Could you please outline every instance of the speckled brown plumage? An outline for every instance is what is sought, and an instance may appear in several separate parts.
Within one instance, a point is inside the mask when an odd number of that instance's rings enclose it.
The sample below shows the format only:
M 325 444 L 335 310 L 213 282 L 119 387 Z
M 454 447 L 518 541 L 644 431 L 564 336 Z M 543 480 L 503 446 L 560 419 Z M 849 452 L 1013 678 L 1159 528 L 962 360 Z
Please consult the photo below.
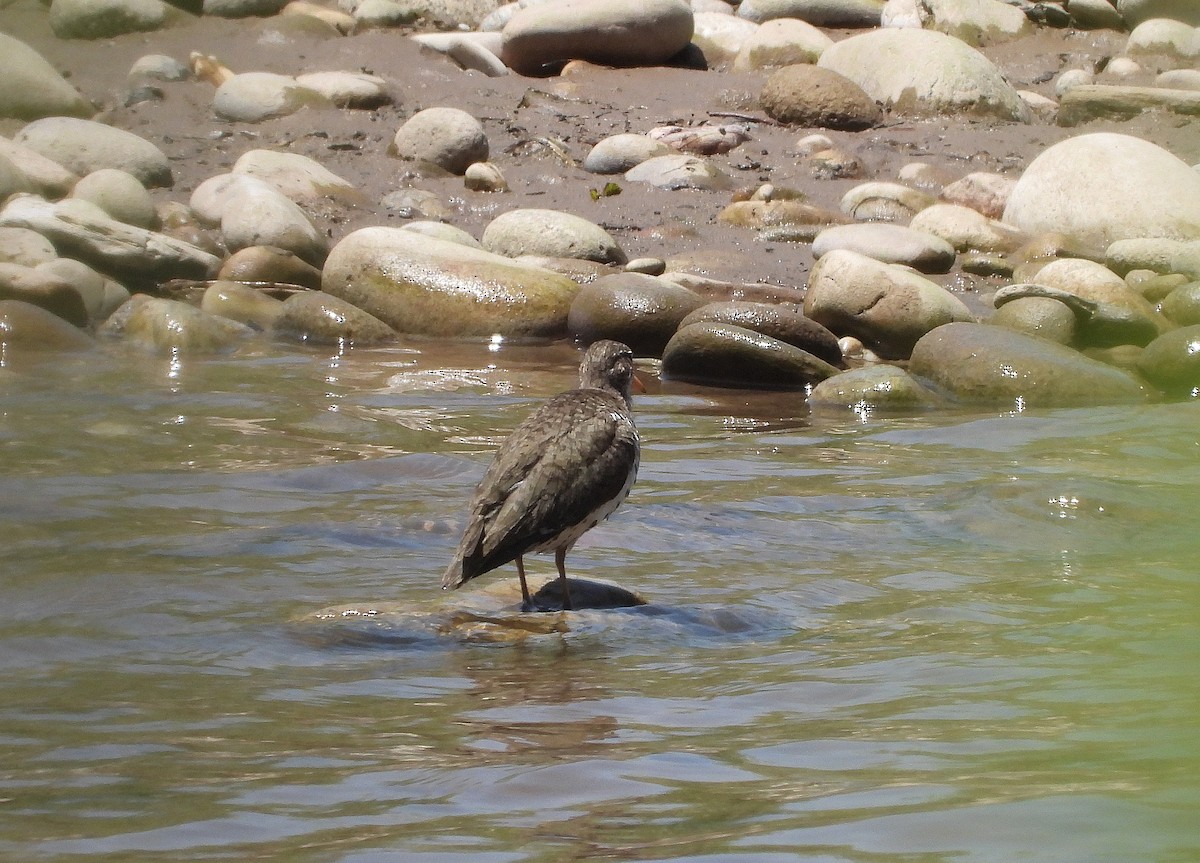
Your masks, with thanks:
M 613 512 L 626 497 L 636 476 L 640 455 L 640 440 L 630 412 L 630 389 L 634 376 L 632 351 L 619 342 L 601 341 L 588 348 L 580 367 L 580 387 L 550 399 L 514 430 L 497 451 L 495 459 L 476 489 L 470 504 L 469 520 L 456 553 L 441 582 L 444 589 L 456 588 L 469 580 L 515 560 L 526 606 L 530 604 L 522 558 L 525 553 L 554 550 L 563 593 L 563 608 L 571 608 L 565 573 L 565 555 L 581 535 Z

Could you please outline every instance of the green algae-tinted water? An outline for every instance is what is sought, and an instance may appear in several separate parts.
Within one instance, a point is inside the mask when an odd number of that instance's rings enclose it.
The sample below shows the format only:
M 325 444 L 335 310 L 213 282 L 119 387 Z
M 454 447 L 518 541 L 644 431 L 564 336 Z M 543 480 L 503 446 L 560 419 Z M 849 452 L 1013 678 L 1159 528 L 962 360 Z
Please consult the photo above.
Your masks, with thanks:
M 582 541 L 569 560 L 573 573 L 634 586 L 653 600 L 647 609 L 581 615 L 572 631 L 501 644 L 339 629 L 310 617 L 325 606 L 390 601 L 429 607 L 465 500 L 493 445 L 539 399 L 571 384 L 571 350 L 421 347 L 335 356 L 289 352 L 176 362 L 117 353 L 20 362 L 0 370 L 0 859 L 19 861 L 524 861 L 603 860 L 772 861 L 1192 861 L 1200 858 L 1200 640 L 1200 407 L 1189 404 L 1008 414 L 992 410 L 895 418 L 808 414 L 798 395 L 651 392 L 636 405 L 645 443 L 641 476 L 626 506 Z

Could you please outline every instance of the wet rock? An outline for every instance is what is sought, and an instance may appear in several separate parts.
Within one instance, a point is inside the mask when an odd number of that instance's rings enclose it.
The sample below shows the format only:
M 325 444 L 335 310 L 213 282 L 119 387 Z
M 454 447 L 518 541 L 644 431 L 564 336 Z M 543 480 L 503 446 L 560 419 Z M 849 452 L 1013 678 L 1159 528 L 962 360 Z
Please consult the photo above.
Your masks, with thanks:
M 1124 30 L 1124 21 L 1119 12 L 1110 0 L 1069 0 L 1069 11 L 1077 27 L 1082 30 L 1097 30 L 1101 29 Z
M 437 193 L 428 190 L 413 188 L 404 188 L 383 196 L 380 203 L 384 208 L 395 213 L 401 218 L 423 220 L 447 220 L 453 217 L 455 211 L 440 199 Z
M 848 408 L 860 412 L 903 412 L 937 407 L 942 403 L 940 398 L 898 366 L 877 364 L 842 372 L 817 384 L 808 396 L 810 406 Z
M 6 364 L 12 361 L 14 351 L 83 351 L 95 348 L 95 340 L 84 332 L 61 317 L 39 306 L 14 299 L 0 299 L 0 352 L 4 356 Z
M 790 66 L 794 64 L 814 64 L 822 52 L 834 42 L 829 36 L 809 23 L 792 18 L 781 18 L 764 22 L 745 38 L 733 64 L 734 72 L 744 72 Z
M 1089 346 L 1105 347 L 1117 344 L 1144 344 L 1158 333 L 1170 328 L 1169 323 L 1163 319 L 1146 299 L 1126 285 L 1123 279 L 1103 266 L 1094 262 L 1080 259 L 1061 259 L 1050 262 L 1038 272 L 1035 280 L 1038 285 L 1051 287 L 1111 308 L 1100 308 L 1092 312 L 1079 336 Z
M 837 337 L 822 325 L 805 316 L 800 306 L 794 304 L 768 303 L 744 301 L 722 301 L 707 304 L 688 314 L 679 324 L 679 329 L 704 322 L 727 324 L 757 332 L 799 348 L 834 366 L 842 367 L 843 359 Z
M 759 23 L 778 18 L 795 18 L 819 27 L 840 28 L 854 28 L 877 27 L 881 24 L 881 14 L 885 4 L 884 0 L 744 0 L 738 7 L 737 13 L 740 17 Z
M 81 295 L 70 282 L 54 274 L 11 263 L 0 263 L 0 300 L 14 300 L 37 306 L 78 327 L 88 325 L 88 314 Z
M 584 169 L 590 172 L 600 174 L 611 174 L 622 173 L 652 158 L 672 154 L 671 148 L 663 142 L 641 134 L 622 133 L 602 139 L 589 152 L 583 162 Z
M 492 162 L 477 162 L 469 166 L 464 174 L 464 186 L 469 190 L 491 193 L 508 191 L 509 187 L 499 167 Z
M 1177 69 L 1162 72 L 1155 79 L 1155 87 L 1165 89 L 1176 89 L 1200 91 L 1200 69 Z
M 283 302 L 251 286 L 234 281 L 219 279 L 211 284 L 204 292 L 199 306 L 202 311 L 241 323 L 260 331 L 268 330 L 283 309 Z
M 132 133 L 100 123 L 72 117 L 56 116 L 33 121 L 22 128 L 13 138 L 14 142 L 28 148 L 82 176 L 103 168 L 115 168 L 129 173 L 146 187 L 172 186 L 172 172 L 166 155 L 153 143 Z
M 626 272 L 633 272 L 656 276 L 662 275 L 666 270 L 666 262 L 660 258 L 648 257 L 644 257 L 629 261 L 625 266 Z
M 1135 27 L 1145 21 L 1154 18 L 1165 18 L 1184 22 L 1200 28 L 1200 8 L 1191 0 L 1117 0 L 1117 8 L 1128 26 Z
M 1191 325 L 1165 333 L 1147 345 L 1138 358 L 1137 367 L 1141 374 L 1154 385 L 1171 395 L 1195 397 L 1200 394 L 1200 325 Z
M 1194 281 L 1183 284 L 1171 291 L 1162 301 L 1160 305 L 1160 312 L 1175 324 L 1182 326 L 1188 326 L 1200 323 L 1200 281 Z
M 1055 343 L 1001 327 L 956 321 L 934 329 L 918 341 L 912 352 L 909 373 L 930 381 L 958 399 L 968 402 L 1027 408 L 1134 403 L 1143 402 L 1147 395 L 1141 384 L 1128 374 Z
M 1026 168 L 1010 195 L 1003 221 L 1032 234 L 1059 232 L 1086 246 L 1101 251 L 1117 240 L 1144 237 L 1162 237 L 1179 240 L 1200 239 L 1200 173 L 1167 151 L 1142 139 L 1114 133 L 1093 133 L 1070 138 L 1046 149 Z
M 835 250 L 822 257 L 811 269 L 804 306 L 804 313 L 838 335 L 854 335 L 881 357 L 900 359 L 907 357 L 917 340 L 932 329 L 949 322 L 974 321 L 973 317 L 965 305 L 942 287 L 906 269 L 883 263 L 851 251 Z
M 1068 305 L 1057 299 L 1037 296 L 1026 296 L 1014 299 L 1001 305 L 987 323 L 1040 337 L 1062 345 L 1071 345 L 1076 338 L 1077 314 Z
M 561 338 L 566 332 L 567 315 L 578 288 L 570 279 L 543 269 L 525 266 L 499 255 L 398 228 L 374 227 L 354 231 L 332 249 L 323 269 L 323 291 L 346 300 L 383 321 L 401 333 L 456 337 L 501 335 L 517 337 Z
M 751 200 L 734 202 L 723 209 L 717 216 L 720 221 L 733 225 L 754 228 L 767 228 L 779 226 L 808 226 L 812 228 L 808 241 L 825 226 L 848 223 L 848 218 L 840 213 L 794 199 L 777 200 Z
M 93 106 L 39 53 L 24 43 L 0 31 L 0 118 L 12 118 L 24 120 L 63 116 L 76 117 L 88 117 L 95 113 Z
M 930 233 L 903 226 L 885 223 L 867 223 L 828 227 L 813 239 L 812 251 L 815 258 L 820 258 L 834 250 L 845 249 L 888 263 L 905 265 L 924 273 L 945 273 L 953 266 L 956 257 L 954 248 L 946 241 Z
M 957 251 L 971 251 L 1005 253 L 1013 252 L 1029 239 L 1026 235 L 1012 227 L 987 217 L 973 209 L 952 204 L 934 204 L 918 212 L 909 223 L 909 228 L 941 238 Z
M 321 271 L 299 257 L 294 252 L 270 246 L 249 246 L 233 253 L 223 264 L 218 274 L 218 279 L 254 283 L 276 283 L 297 285 L 313 289 L 320 289 Z
M 813 65 L 787 65 L 772 74 L 764 84 L 758 100 L 767 115 L 780 122 L 805 126 L 854 131 L 869 128 L 878 124 L 882 119 L 882 111 L 860 86 L 839 73 Z
M 1013 87 L 1009 85 L 997 67 L 981 53 L 955 38 L 933 31 L 910 29 L 882 29 L 855 35 L 834 44 L 821 55 L 818 65 L 839 73 L 858 84 L 871 98 L 896 111 L 919 114 L 950 114 L 965 113 L 1023 122 L 1028 120 L 1028 109 Z
M 793 389 L 802 388 L 837 374 L 837 368 L 802 349 L 764 334 L 729 324 L 713 322 L 699 322 L 680 328 L 669 340 L 662 353 L 662 374 L 664 378 L 712 385 L 774 389 Z
M 127 224 L 152 230 L 158 227 L 158 215 L 152 198 L 143 185 L 131 174 L 115 168 L 104 168 L 93 172 L 79 180 L 72 192 L 72 197 L 94 203 L 113 218 Z
M 653 157 L 640 163 L 626 172 L 624 176 L 628 182 L 642 182 L 667 190 L 693 189 L 721 191 L 730 189 L 734 186 L 731 179 L 708 161 L 698 157 L 680 153 Z
M 22 185 L 26 186 L 26 190 L 34 192 L 48 199 L 56 199 L 66 196 L 74 186 L 80 177 L 58 163 L 28 148 L 15 143 L 0 136 L 0 156 L 19 173 Z M 3 197 L 19 190 L 13 185 Z
M 100 335 L 121 339 L 125 342 L 162 355 L 199 355 L 224 352 L 232 349 L 253 333 L 252 329 L 240 323 L 208 313 L 182 302 L 152 297 L 145 294 L 135 294 L 109 317 L 99 330 Z
M 604 263 L 624 264 L 627 260 L 625 253 L 607 231 L 589 220 L 561 211 L 529 208 L 509 211 L 493 219 L 484 230 L 480 241 L 484 248 L 497 254 L 513 257 L 529 254 L 566 258 L 576 258 Z
M 841 211 L 852 218 L 861 221 L 874 221 L 907 222 L 922 210 L 935 203 L 935 199 L 927 193 L 896 183 L 874 181 L 857 185 L 844 194 L 840 203 Z
M 1144 269 L 1163 274 L 1181 274 L 1194 279 L 1200 279 L 1200 239 L 1185 241 L 1156 238 L 1118 240 L 1108 247 L 1105 257 L 1107 267 L 1119 275 L 1124 275 L 1134 270 Z
M 218 87 L 213 99 L 213 113 L 222 119 L 248 123 L 257 123 L 268 119 L 288 116 L 306 107 L 328 107 L 332 104 L 326 97 L 314 90 L 301 85 L 294 77 L 266 72 L 247 72 L 233 76 Z
M 52 243 L 38 232 L 22 227 L 0 227 L 0 262 L 17 264 L 26 267 L 34 267 L 42 263 L 55 260 L 58 256 Z
M 203 0 L 202 14 L 230 18 L 240 18 L 252 16 L 269 16 L 277 14 L 289 0 Z
M 365 204 L 365 197 L 353 184 L 330 171 L 314 160 L 301 154 L 257 149 L 248 151 L 239 157 L 231 169 L 232 175 L 245 174 L 271 184 L 288 198 L 297 204 L 310 203 L 328 199 L 351 205 Z
M 68 254 L 122 279 L 162 281 L 173 278 L 207 278 L 216 272 L 220 265 L 219 259 L 196 247 L 165 235 L 113 220 L 93 205 L 83 201 L 68 200 L 54 204 L 33 196 L 19 195 L 10 200 L 0 211 L 0 226 L 26 227 L 48 238 L 62 254 Z
M 157 30 L 165 24 L 168 8 L 159 0 L 52 0 L 48 17 L 51 28 L 56 36 L 63 39 L 102 39 L 129 33 Z
M 296 293 L 283 303 L 281 313 L 272 321 L 271 332 L 275 336 L 305 343 L 367 346 L 394 341 L 397 334 L 392 328 L 377 318 L 341 299 L 319 291 Z
M 402 159 L 428 162 L 455 174 L 462 175 L 470 164 L 487 160 L 489 153 L 488 140 L 481 124 L 470 114 L 455 108 L 435 107 L 420 111 L 408 119 L 396 133 L 393 139 L 393 150 Z
M 581 288 L 570 307 L 568 330 L 570 336 L 586 344 L 608 337 L 628 344 L 639 356 L 658 356 L 686 316 L 705 304 L 706 300 L 690 290 L 660 278 L 637 273 L 619 273 L 599 279 Z
M 663 64 L 688 46 L 693 33 L 693 17 L 691 7 L 682 0 L 569 0 L 565 2 L 526 6 L 515 14 L 504 27 L 501 58 L 513 70 L 524 75 L 537 75 L 552 72 L 566 60 L 583 60 L 614 66 L 649 66 Z

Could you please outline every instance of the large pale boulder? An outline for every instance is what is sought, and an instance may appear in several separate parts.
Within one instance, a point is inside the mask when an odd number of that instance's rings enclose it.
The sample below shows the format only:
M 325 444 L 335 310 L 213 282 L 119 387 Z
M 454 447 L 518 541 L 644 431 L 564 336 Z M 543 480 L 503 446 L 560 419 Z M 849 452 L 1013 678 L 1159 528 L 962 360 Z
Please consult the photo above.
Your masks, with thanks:
M 566 277 L 541 268 L 524 265 L 497 254 L 399 228 L 368 227 L 349 234 L 331 250 L 323 270 L 322 289 L 357 306 L 402 333 L 460 337 L 500 335 L 520 337 L 560 337 L 565 335 L 567 315 L 579 285 Z
M 963 401 L 1027 408 L 1128 403 L 1144 401 L 1147 394 L 1139 382 L 1124 372 L 1051 341 L 997 326 L 958 322 L 938 327 L 922 338 L 913 349 L 909 369 L 912 374 L 928 380 Z
M 171 186 L 173 181 L 170 164 L 165 153 L 150 141 L 130 132 L 90 120 L 58 116 L 36 120 L 23 127 L 13 138 L 13 142 L 28 148 L 82 176 L 102 168 L 116 168 L 132 175 L 146 187 Z
M 726 13 L 697 11 L 694 15 L 694 31 L 692 42 L 703 54 L 709 66 L 729 61 L 736 58 L 745 43 L 757 30 L 759 25 L 751 21 Z
M 818 66 L 833 70 L 857 83 L 870 97 L 898 111 L 922 114 L 964 113 L 1025 122 L 1029 117 L 1029 110 L 1017 92 L 1005 79 L 998 68 L 980 52 L 958 39 L 933 31 L 903 28 L 873 30 L 837 42 L 822 53 Z
M 1166 18 L 1184 22 L 1196 26 L 1200 26 L 1200 4 L 1193 0 L 1116 0 L 1118 9 L 1128 26 L 1135 27 L 1145 21 L 1156 18 Z
M 90 103 L 39 53 L 24 43 L 0 31 L 0 118 L 12 118 L 30 120 L 54 116 L 86 117 L 96 113 Z
M 1009 197 L 1002 221 L 1033 234 L 1057 232 L 1099 252 L 1120 239 L 1159 237 L 1180 240 L 1200 239 L 1200 173 L 1166 150 L 1140 138 L 1114 133 L 1092 133 L 1064 140 L 1044 151 L 1026 168 Z
M 880 262 L 853 251 L 836 249 L 823 256 L 811 269 L 803 313 L 840 336 L 853 335 L 884 358 L 906 359 L 917 340 L 936 327 L 953 321 L 973 321 L 974 317 L 962 301 L 937 284 L 905 268 Z
M 769 20 L 758 26 L 755 32 L 744 40 L 733 65 L 734 72 L 742 72 L 786 66 L 801 63 L 815 63 L 823 51 L 833 43 L 832 39 L 822 31 L 809 23 L 794 19 L 783 18 Z
M 56 36 L 65 39 L 103 39 L 127 33 L 156 30 L 163 26 L 167 17 L 167 6 L 160 0 L 53 0 L 49 12 L 49 23 Z
M 1033 29 L 1030 20 L 1020 9 L 1001 0 L 922 0 L 921 7 L 928 12 L 929 17 L 923 26 L 956 37 L 970 45 L 980 46 L 1011 39 L 1028 34 Z
M 329 170 L 314 160 L 302 154 L 261 149 L 249 150 L 238 158 L 231 170 L 231 174 L 244 174 L 258 178 L 273 185 L 288 198 L 297 203 L 312 202 L 329 199 L 347 203 L 362 203 L 366 198 L 353 184 Z
M 576 258 L 604 263 L 625 263 L 628 259 L 613 237 L 600 226 L 584 218 L 565 212 L 554 210 L 529 208 L 513 210 L 496 217 L 484 230 L 481 239 L 482 246 L 489 251 L 514 258 L 523 255 L 536 255 L 561 258 Z
M 877 27 L 881 22 L 881 15 L 886 0 L 744 0 L 738 7 L 738 16 L 759 23 L 780 18 L 795 18 L 819 27 L 844 28 Z
M 683 0 L 560 0 L 556 2 L 526 6 L 515 14 L 504 27 L 501 59 L 516 72 L 527 75 L 545 74 L 566 61 L 577 59 L 615 66 L 650 66 L 664 63 L 689 45 L 694 27 L 692 8 Z

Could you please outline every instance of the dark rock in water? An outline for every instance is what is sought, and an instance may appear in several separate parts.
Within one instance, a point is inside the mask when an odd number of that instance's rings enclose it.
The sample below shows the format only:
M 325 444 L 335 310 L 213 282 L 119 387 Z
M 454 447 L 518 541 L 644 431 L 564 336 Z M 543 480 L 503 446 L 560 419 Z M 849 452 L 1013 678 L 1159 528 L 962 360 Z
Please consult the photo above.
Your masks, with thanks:
M 624 608 L 645 605 L 647 601 L 641 596 L 618 585 L 604 582 L 574 578 L 567 578 L 568 586 L 573 607 L 578 610 Z M 524 610 L 542 612 L 553 612 L 562 611 L 563 598 L 560 579 L 552 579 L 531 595 L 532 607 Z
M 664 378 L 710 385 L 775 389 L 801 389 L 836 375 L 839 371 L 836 367 L 803 349 L 767 335 L 729 324 L 710 322 L 698 322 L 682 328 L 673 336 L 663 352 L 662 374 Z
M 1164 334 L 1148 344 L 1138 359 L 1138 369 L 1147 380 L 1172 395 L 1193 395 L 1200 391 L 1200 325 L 1191 325 Z
M 751 330 L 800 348 L 832 365 L 843 367 L 844 361 L 837 337 L 825 327 L 805 316 L 800 305 L 794 304 L 739 301 L 710 303 L 687 315 L 679 325 L 679 329 L 701 322 L 723 323 Z
M 614 339 L 629 345 L 638 356 L 659 356 L 681 322 L 688 314 L 704 305 L 706 300 L 690 290 L 660 278 L 638 273 L 620 273 L 601 278 L 583 287 L 573 301 L 568 316 L 568 331 L 572 337 L 586 344 L 602 339 Z

